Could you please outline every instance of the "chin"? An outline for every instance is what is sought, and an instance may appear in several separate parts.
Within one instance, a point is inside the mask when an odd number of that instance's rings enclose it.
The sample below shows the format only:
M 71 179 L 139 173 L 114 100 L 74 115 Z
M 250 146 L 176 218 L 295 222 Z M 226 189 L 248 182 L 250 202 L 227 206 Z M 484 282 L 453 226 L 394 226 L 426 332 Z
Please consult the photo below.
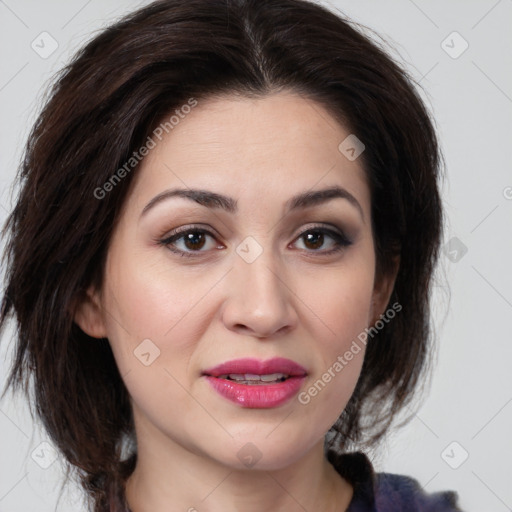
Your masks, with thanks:
M 305 455 L 319 440 L 324 440 L 320 434 L 314 438 L 310 435 L 299 435 L 300 431 L 295 428 L 292 434 L 289 428 L 278 433 L 281 427 L 274 425 L 274 431 L 266 425 L 265 428 L 251 429 L 235 436 L 230 447 L 226 447 L 224 454 L 232 455 L 227 458 L 223 457 L 223 464 L 238 470 L 253 470 L 274 471 L 281 470 L 291 465 Z

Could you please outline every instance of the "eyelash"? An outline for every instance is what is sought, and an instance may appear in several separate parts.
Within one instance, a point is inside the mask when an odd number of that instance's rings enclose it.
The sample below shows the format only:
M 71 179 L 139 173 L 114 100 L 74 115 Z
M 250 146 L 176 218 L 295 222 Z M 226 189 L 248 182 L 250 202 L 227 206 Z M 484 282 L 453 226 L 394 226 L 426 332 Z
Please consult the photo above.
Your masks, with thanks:
M 201 252 L 206 252 L 201 250 L 195 251 L 183 251 L 172 246 L 176 241 L 191 233 L 200 233 L 208 235 L 215 239 L 215 235 L 206 229 L 192 226 L 187 226 L 178 229 L 165 238 L 157 241 L 159 244 L 166 247 L 171 251 L 183 257 L 199 257 Z M 335 240 L 335 247 L 327 251 L 313 250 L 307 252 L 317 253 L 321 256 L 328 256 L 341 251 L 353 243 L 345 235 L 322 226 L 313 226 L 302 232 L 295 240 L 297 240 L 309 233 L 321 233 L 329 236 Z

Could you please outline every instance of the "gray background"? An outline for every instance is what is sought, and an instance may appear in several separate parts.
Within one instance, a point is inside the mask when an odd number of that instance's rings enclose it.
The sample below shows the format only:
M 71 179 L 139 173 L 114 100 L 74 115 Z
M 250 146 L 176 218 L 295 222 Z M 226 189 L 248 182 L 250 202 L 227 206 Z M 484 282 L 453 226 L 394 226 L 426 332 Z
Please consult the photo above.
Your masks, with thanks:
M 512 178 L 510 155 L 512 124 L 512 35 L 512 0 L 447 1 L 405 0 L 341 0 L 323 3 L 380 33 L 390 45 L 387 50 L 406 66 L 426 91 L 421 93 L 435 117 L 447 165 L 447 176 L 442 189 L 447 217 L 444 252 L 436 281 L 434 321 L 438 338 L 437 363 L 429 393 L 409 425 L 392 435 L 378 452 L 371 454 L 377 470 L 412 475 L 429 492 L 445 489 L 458 490 L 464 511 L 500 512 L 512 509 L 511 463 L 512 383 L 511 371 L 512 353 L 511 327 L 512 313 Z M 123 14 L 146 2 L 111 0 L 0 0 L 0 49 L 3 58 L 0 73 L 0 221 L 4 222 L 10 203 L 9 186 L 14 177 L 23 144 L 49 79 L 92 34 Z M 0 512 L 83 510 L 77 488 L 71 484 L 56 508 L 62 477 L 60 462 L 56 461 L 40 427 L 32 421 L 23 400 L 9 397 L 0 403 Z M 1 342 L 0 372 L 2 384 L 7 370 L 11 332 L 7 330 Z M 52 40 L 41 32 L 48 32 L 58 45 L 52 55 L 43 55 L 52 49 Z

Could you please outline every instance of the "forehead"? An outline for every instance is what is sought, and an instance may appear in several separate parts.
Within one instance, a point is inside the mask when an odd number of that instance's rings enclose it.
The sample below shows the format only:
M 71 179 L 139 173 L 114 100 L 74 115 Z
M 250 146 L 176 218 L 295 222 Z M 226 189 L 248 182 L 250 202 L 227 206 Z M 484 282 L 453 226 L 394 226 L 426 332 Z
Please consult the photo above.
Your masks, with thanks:
M 147 198 L 173 186 L 196 188 L 200 187 L 222 192 L 231 191 L 233 196 L 267 194 L 274 190 L 290 196 L 300 191 L 338 184 L 350 190 L 368 209 L 370 200 L 366 176 L 360 161 L 348 159 L 339 147 L 351 134 L 345 127 L 338 123 L 324 107 L 314 101 L 290 92 L 281 92 L 258 98 L 227 96 L 199 100 L 197 106 L 181 117 L 159 140 L 153 137 L 156 143 L 138 169 L 135 187 L 136 195 Z

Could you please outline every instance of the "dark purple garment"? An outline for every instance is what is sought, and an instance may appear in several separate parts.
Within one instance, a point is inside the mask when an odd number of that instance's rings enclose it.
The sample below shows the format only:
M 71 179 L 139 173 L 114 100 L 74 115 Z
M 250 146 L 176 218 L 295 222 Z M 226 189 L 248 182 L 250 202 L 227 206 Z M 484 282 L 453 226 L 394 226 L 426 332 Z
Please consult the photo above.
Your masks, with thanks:
M 329 452 L 327 457 L 341 476 L 351 483 L 354 489 L 354 494 L 351 502 L 346 512 L 462 512 L 457 503 L 458 497 L 457 493 L 453 491 L 447 491 L 430 494 L 426 494 L 417 481 L 409 476 L 387 473 L 375 473 L 371 462 L 363 452 L 355 452 L 339 455 Z

